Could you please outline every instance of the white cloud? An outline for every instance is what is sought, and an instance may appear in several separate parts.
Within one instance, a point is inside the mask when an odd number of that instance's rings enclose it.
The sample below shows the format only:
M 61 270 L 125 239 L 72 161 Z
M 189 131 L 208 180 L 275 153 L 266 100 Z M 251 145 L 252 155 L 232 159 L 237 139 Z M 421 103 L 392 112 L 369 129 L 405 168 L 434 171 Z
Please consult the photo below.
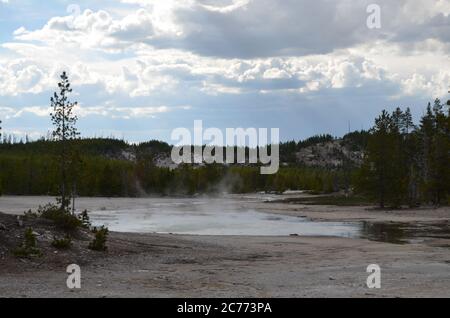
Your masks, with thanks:
M 244 8 L 249 4 L 251 0 L 232 0 L 231 3 L 226 4 L 222 6 L 217 6 L 217 1 L 210 1 L 211 4 L 206 4 L 200 3 L 200 6 L 210 11 L 224 13 L 230 13 L 238 9 Z
M 132 5 L 125 10 L 85 10 L 78 16 L 51 17 L 43 27 L 35 29 L 18 25 L 13 28 L 13 39 L 0 44 L 0 105 L 8 105 L 0 109 L 0 116 L 17 119 L 32 115 L 44 119 L 48 110 L 46 105 L 63 69 L 68 72 L 74 88 L 73 99 L 82 102 L 77 114 L 84 118 L 135 119 L 148 118 L 185 110 L 182 105 L 192 105 L 192 114 L 206 108 L 224 120 L 224 111 L 232 107 L 278 109 L 297 110 L 318 97 L 330 98 L 327 103 L 336 103 L 328 96 L 347 101 L 352 99 L 354 94 L 376 99 L 385 101 L 416 97 L 431 99 L 446 94 L 450 80 L 450 41 L 448 32 L 450 7 L 449 1 L 436 0 L 396 1 L 381 0 L 383 26 L 381 30 L 367 30 L 365 1 L 356 2 L 319 0 L 313 3 L 305 0 L 274 1 L 270 0 L 124 0 Z M 349 104 L 356 108 L 362 106 L 359 99 L 357 104 Z
M 91 116 L 98 116 L 112 118 L 128 119 L 137 118 L 155 118 L 155 115 L 169 112 L 175 109 L 182 110 L 190 110 L 191 106 L 178 106 L 176 107 L 160 106 L 130 107 L 114 106 L 107 103 L 102 106 L 78 106 L 74 108 L 74 113 L 81 118 Z M 25 107 L 17 109 L 13 107 L 0 107 L 0 113 L 2 113 L 6 119 L 15 118 L 21 118 L 27 114 L 31 114 L 40 117 L 48 117 L 52 111 L 52 108 L 47 106 L 35 106 Z
M 19 118 L 26 114 L 27 113 L 35 115 L 39 117 L 42 117 L 49 116 L 51 109 L 50 107 L 31 106 L 18 109 L 11 107 L 1 107 L 0 105 L 0 111 L 6 119 L 15 118 Z
M 15 39 L 23 41 L 39 41 L 54 46 L 58 45 L 74 49 L 88 49 L 101 50 L 109 52 L 118 52 L 126 49 L 138 43 L 147 41 L 152 38 L 153 32 L 153 27 L 151 15 L 146 9 L 139 9 L 134 13 L 117 20 L 113 19 L 109 13 L 102 10 L 95 12 L 91 10 L 86 10 L 77 16 L 71 16 L 55 17 L 49 20 L 47 24 L 41 29 L 27 32 L 25 28 L 22 27 L 15 31 Z
M 75 112 L 81 117 L 85 117 L 94 115 L 99 116 L 114 118 L 128 119 L 135 118 L 140 118 L 153 117 L 157 114 L 169 112 L 170 108 L 166 106 L 148 107 L 122 107 L 110 106 L 106 106 L 90 107 L 78 107 Z
M 267 70 L 266 70 L 263 75 L 263 78 L 268 79 L 284 79 L 292 77 L 284 70 L 276 68 L 272 68 Z

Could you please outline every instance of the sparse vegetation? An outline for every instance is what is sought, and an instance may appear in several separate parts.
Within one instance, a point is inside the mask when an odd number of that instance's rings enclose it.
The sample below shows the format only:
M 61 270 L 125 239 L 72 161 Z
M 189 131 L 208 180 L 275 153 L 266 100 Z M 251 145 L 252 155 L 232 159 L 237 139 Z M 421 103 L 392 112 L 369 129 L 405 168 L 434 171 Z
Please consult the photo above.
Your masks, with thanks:
M 88 248 L 95 251 L 106 251 L 107 249 L 106 243 L 109 232 L 108 228 L 107 228 L 103 226 L 99 228 L 94 228 L 93 232 L 94 232 L 95 236 L 93 240 L 89 245 Z
M 78 217 L 70 213 L 67 209 L 63 209 L 60 205 L 56 204 L 51 204 L 51 203 L 39 208 L 38 207 L 37 216 L 45 219 L 52 220 L 55 224 L 57 226 L 63 230 L 68 231 L 73 231 L 78 228 L 83 226 L 83 221 Z
M 85 228 L 90 228 L 91 224 L 89 215 L 88 214 L 87 210 L 83 210 L 78 217 L 78 218 L 81 222 L 81 225 Z
M 18 257 L 24 258 L 27 257 L 38 257 L 42 255 L 42 254 L 41 250 L 37 247 L 37 240 L 32 228 L 27 228 L 24 233 L 24 236 L 22 244 L 14 250 L 13 249 L 13 254 Z
M 70 232 L 77 230 L 79 228 L 84 228 L 89 229 L 91 225 L 90 218 L 86 209 L 77 215 L 71 213 L 70 210 L 62 210 L 60 204 L 49 203 L 43 206 L 39 206 L 36 212 L 31 210 L 26 211 L 24 214 L 24 218 L 41 218 L 53 221 L 56 226 L 62 230 Z
M 51 245 L 56 248 L 59 249 L 69 249 L 72 245 L 72 240 L 70 236 L 68 235 L 64 236 L 66 237 L 60 238 L 54 237 L 52 242 Z

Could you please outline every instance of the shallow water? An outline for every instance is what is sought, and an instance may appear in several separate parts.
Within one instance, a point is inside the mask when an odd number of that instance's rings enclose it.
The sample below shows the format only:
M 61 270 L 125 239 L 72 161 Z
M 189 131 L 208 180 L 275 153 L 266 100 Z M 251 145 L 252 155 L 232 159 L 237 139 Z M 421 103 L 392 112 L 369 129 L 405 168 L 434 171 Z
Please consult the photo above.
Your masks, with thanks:
M 420 243 L 430 239 L 441 239 L 450 240 L 450 223 L 448 222 L 432 223 L 412 223 L 390 222 L 361 222 L 361 237 L 371 240 L 397 244 Z M 443 247 L 449 247 L 448 244 L 444 244 Z
M 436 224 L 414 223 L 374 222 L 315 222 L 303 217 L 287 216 L 272 213 L 256 209 L 257 203 L 270 200 L 270 196 L 255 195 L 240 197 L 230 197 L 217 199 L 205 198 L 161 198 L 139 199 L 115 206 L 107 198 L 104 204 L 109 208 L 102 208 L 99 201 L 91 202 L 90 206 L 97 206 L 89 212 L 94 226 L 106 225 L 110 230 L 120 232 L 151 233 L 167 233 L 191 235 L 236 235 L 259 236 L 286 236 L 290 235 L 309 236 L 325 236 L 355 238 L 363 238 L 376 241 L 398 244 L 419 243 L 430 238 L 441 238 L 450 239 L 450 222 Z
M 294 234 L 301 236 L 333 236 L 365 239 L 398 244 L 419 243 L 430 240 L 440 239 L 442 247 L 450 248 L 450 220 L 438 222 L 413 222 L 407 223 L 360 221 L 348 222 L 315 222 L 301 217 L 285 216 L 270 213 L 270 206 L 260 203 L 280 199 L 280 196 L 257 193 L 246 195 L 230 195 L 220 198 L 78 198 L 77 203 L 77 211 L 88 210 L 94 225 L 107 225 L 112 230 L 122 232 L 138 232 L 149 233 L 153 232 L 181 234 L 214 235 L 246 235 L 269 236 L 284 236 Z M 56 201 L 51 197 L 1 196 L 0 201 L 0 211 L 19 215 L 30 209 L 35 210 L 37 206 Z
M 359 237 L 361 233 L 361 226 L 355 223 L 333 222 L 312 222 L 305 218 L 279 215 L 253 210 L 239 204 L 241 202 L 231 199 L 152 199 L 153 203 L 145 207 L 136 207 L 132 209 L 97 210 L 91 211 L 90 215 L 94 225 L 104 225 L 113 231 L 122 232 L 155 233 L 165 233 L 199 235 L 238 235 L 261 236 L 283 236 L 295 234 L 303 236 L 322 236 Z

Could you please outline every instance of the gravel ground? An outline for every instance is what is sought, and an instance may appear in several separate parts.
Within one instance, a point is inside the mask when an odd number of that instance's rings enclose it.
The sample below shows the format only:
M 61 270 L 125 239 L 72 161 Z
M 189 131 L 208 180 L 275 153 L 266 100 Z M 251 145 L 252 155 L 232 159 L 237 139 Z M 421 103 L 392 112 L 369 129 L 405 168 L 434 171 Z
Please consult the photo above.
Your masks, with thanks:
M 20 238 L 24 229 L 16 225 L 15 216 L 0 214 L 0 222 L 7 228 L 0 231 L 0 297 L 7 297 L 450 297 L 450 240 L 446 237 L 430 237 L 420 243 L 399 245 L 360 239 L 309 237 L 190 236 L 147 234 L 111 233 L 108 243 L 109 249 L 106 253 L 89 251 L 85 248 L 92 237 L 88 232 L 81 233 L 75 240 L 73 249 L 66 252 L 56 251 L 50 245 L 51 230 L 46 223 L 25 224 L 32 225 L 38 235 L 38 243 L 44 254 L 42 258 L 18 259 L 8 252 Z M 307 216 L 320 220 L 365 220 L 369 222 L 390 221 L 415 223 L 420 222 L 446 222 L 450 217 L 450 209 L 402 211 L 389 213 L 369 210 L 363 207 L 344 208 L 271 204 L 263 206 L 273 212 Z M 80 265 L 82 273 L 82 289 L 70 291 L 66 286 L 66 266 L 73 263 Z M 368 289 L 366 285 L 367 274 L 366 269 L 369 264 L 378 264 L 381 268 L 381 289 Z M 1 204 L 0 209 L 6 212 L 19 213 L 17 209 L 7 210 L 7 204 Z M 129 203 L 128 198 L 123 203 Z

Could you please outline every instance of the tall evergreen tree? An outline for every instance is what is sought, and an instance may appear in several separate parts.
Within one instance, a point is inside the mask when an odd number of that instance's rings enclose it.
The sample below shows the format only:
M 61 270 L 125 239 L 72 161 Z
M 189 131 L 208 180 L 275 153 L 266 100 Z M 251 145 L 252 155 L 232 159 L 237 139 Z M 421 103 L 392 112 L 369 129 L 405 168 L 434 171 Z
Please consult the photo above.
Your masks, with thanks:
M 375 125 L 370 131 L 364 162 L 357 181 L 357 188 L 377 199 L 379 206 L 383 208 L 388 204 L 394 207 L 400 206 L 406 196 L 407 190 L 407 180 L 408 170 L 406 166 L 406 162 L 404 138 L 402 132 L 406 131 L 404 127 L 406 126 L 405 118 L 410 115 L 406 115 L 400 109 L 396 109 L 391 116 L 387 111 L 383 110 L 381 114 L 375 121 Z
M 420 129 L 420 135 L 422 148 L 421 152 L 422 182 L 422 190 L 425 201 L 430 202 L 437 206 L 441 204 L 443 199 L 445 199 L 449 192 L 448 185 L 450 181 L 450 166 L 450 141 L 448 117 L 444 110 L 444 106 L 439 99 L 436 99 L 433 105 L 428 104 L 426 114 L 421 118 Z
M 77 105 L 77 102 L 71 102 L 68 98 L 68 96 L 72 91 L 69 79 L 65 71 L 60 75 L 60 81 L 58 84 L 59 92 L 55 92 L 51 100 L 51 106 L 54 110 L 51 114 L 51 120 L 54 126 L 53 135 L 54 140 L 58 141 L 58 158 L 60 170 L 60 196 L 59 200 L 61 205 L 61 210 L 68 210 L 70 205 L 70 199 L 68 191 L 70 183 L 69 178 L 73 171 L 74 159 L 74 154 L 70 146 L 71 146 L 70 142 L 77 138 L 79 134 L 77 130 L 76 125 L 78 118 L 73 112 L 74 107 Z
M 408 107 L 403 115 L 402 125 L 403 131 L 402 131 L 404 147 L 404 162 L 406 175 L 407 189 L 407 202 L 410 207 L 413 207 L 417 205 L 419 200 L 418 195 L 418 186 L 420 182 L 419 155 L 420 150 L 419 146 L 417 128 L 413 121 L 410 108 Z

